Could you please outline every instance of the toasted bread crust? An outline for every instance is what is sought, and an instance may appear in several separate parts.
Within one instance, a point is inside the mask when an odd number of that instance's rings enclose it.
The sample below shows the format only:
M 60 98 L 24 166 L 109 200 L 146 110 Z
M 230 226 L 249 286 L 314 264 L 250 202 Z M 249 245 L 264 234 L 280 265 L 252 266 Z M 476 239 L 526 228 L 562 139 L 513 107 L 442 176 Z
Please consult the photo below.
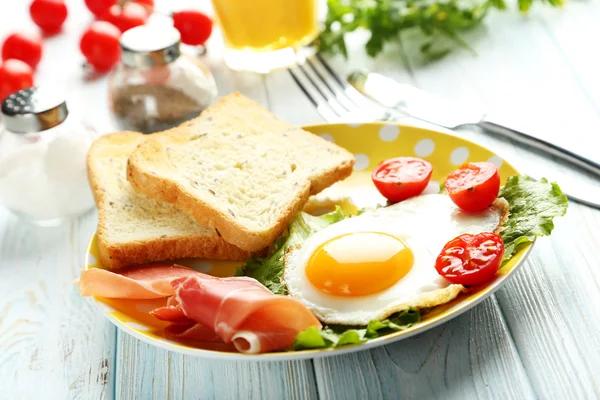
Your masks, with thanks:
M 136 190 L 153 198 L 173 204 L 191 216 L 202 225 L 213 228 L 227 241 L 247 251 L 257 251 L 270 245 L 285 229 L 307 201 L 310 195 L 316 194 L 338 181 L 346 178 L 353 172 L 354 156 L 345 150 L 324 140 L 315 147 L 315 151 L 322 150 L 318 146 L 337 152 L 341 161 L 334 166 L 321 169 L 315 168 L 299 178 L 297 191 L 289 195 L 286 203 L 279 206 L 276 219 L 266 230 L 249 229 L 243 222 L 216 208 L 208 202 L 192 193 L 185 186 L 171 176 L 165 176 L 155 172 L 154 168 L 159 171 L 169 170 L 166 149 L 169 143 L 181 144 L 192 140 L 192 133 L 187 133 L 197 120 L 211 121 L 212 116 L 232 102 L 241 102 L 249 108 L 249 113 L 254 112 L 261 113 L 267 122 L 277 119 L 257 104 L 244 97 L 237 92 L 224 98 L 212 107 L 204 111 L 201 116 L 174 129 L 156 134 L 153 138 L 138 147 L 128 160 L 127 175 L 129 181 Z M 289 129 L 300 130 L 289 125 Z
M 175 260 L 185 258 L 202 258 L 216 260 L 245 260 L 252 255 L 222 240 L 222 238 L 188 237 L 157 238 L 152 240 L 133 242 L 115 245 L 103 240 L 103 236 L 99 231 L 98 236 L 98 249 L 100 261 L 104 267 L 111 269 L 117 269 L 132 265 L 137 265 L 169 260 Z
M 98 210 L 98 226 L 97 235 L 100 261 L 104 267 L 112 269 L 121 268 L 130 265 L 147 263 L 184 258 L 202 258 L 224 260 L 244 260 L 254 255 L 227 242 L 217 235 L 199 235 L 160 237 L 123 243 L 114 243 L 107 239 L 107 235 L 111 227 L 107 226 L 106 215 L 111 205 L 101 178 L 97 172 L 94 162 L 96 157 L 103 157 L 102 151 L 104 146 L 109 145 L 130 146 L 135 142 L 143 142 L 147 138 L 139 133 L 126 131 L 104 135 L 95 141 L 87 155 L 87 170 L 88 178 Z

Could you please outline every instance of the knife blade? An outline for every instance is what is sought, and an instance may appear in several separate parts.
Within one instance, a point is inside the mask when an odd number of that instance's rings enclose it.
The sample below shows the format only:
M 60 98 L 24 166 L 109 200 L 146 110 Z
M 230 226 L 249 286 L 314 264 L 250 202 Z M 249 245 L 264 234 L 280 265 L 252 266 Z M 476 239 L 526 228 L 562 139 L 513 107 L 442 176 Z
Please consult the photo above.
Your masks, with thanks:
M 383 106 L 418 119 L 451 129 L 466 125 L 479 125 L 486 133 L 490 133 L 496 136 L 502 136 L 516 142 L 544 153 L 549 156 L 592 173 L 600 178 L 600 163 L 552 143 L 486 119 L 484 111 L 476 106 L 465 106 L 439 97 L 410 85 L 401 83 L 381 74 L 363 71 L 355 71 L 347 76 L 347 81 L 362 94 Z

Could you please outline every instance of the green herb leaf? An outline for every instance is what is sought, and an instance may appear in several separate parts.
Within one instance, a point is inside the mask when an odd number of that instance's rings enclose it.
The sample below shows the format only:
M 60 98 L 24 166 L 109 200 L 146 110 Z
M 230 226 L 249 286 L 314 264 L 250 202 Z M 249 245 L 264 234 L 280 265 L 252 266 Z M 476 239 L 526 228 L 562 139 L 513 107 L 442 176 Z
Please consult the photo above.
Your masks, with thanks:
M 499 197 L 503 197 L 510 204 L 508 221 L 504 225 L 504 229 L 500 234 L 505 244 L 504 261 L 509 259 L 524 245 L 534 241 L 536 237 L 550 235 L 554 227 L 553 218 L 565 215 L 568 205 L 567 197 L 556 183 L 549 183 L 545 178 L 537 181 L 525 176 L 513 176 L 508 178 L 506 185 L 502 188 Z
M 462 0 L 435 1 L 425 0 L 327 0 L 328 10 L 324 28 L 319 39 L 319 50 L 326 53 L 339 54 L 347 58 L 346 35 L 358 29 L 366 29 L 371 35 L 364 47 L 369 56 L 374 57 L 381 53 L 388 43 L 401 43 L 403 34 L 417 31 L 421 33 L 421 51 L 425 58 L 431 60 L 444 57 L 451 49 L 444 45 L 435 47 L 431 43 L 443 41 L 442 36 L 449 38 L 456 45 L 470 49 L 468 45 L 458 34 L 481 24 L 490 8 L 505 10 L 507 6 L 504 0 L 477 0 L 466 2 Z M 520 12 L 527 12 L 535 0 L 517 0 Z M 563 6 L 563 0 L 539 0 L 554 6 Z

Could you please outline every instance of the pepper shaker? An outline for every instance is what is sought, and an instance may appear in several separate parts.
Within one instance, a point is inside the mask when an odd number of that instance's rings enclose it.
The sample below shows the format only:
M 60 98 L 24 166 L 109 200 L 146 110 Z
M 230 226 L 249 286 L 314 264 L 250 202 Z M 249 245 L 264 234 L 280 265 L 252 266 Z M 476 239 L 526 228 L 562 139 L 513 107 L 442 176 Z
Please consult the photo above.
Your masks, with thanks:
M 109 96 L 111 108 L 123 129 L 146 133 L 153 133 L 171 128 L 197 116 L 216 99 L 217 88 L 211 72 L 197 59 L 182 53 L 180 46 L 180 33 L 172 26 L 150 24 L 132 28 L 121 35 L 122 58 L 120 63 L 109 78 Z
M 40 226 L 52 226 L 57 225 L 90 210 L 94 204 L 92 195 L 87 181 L 86 164 L 87 151 L 96 137 L 96 132 L 74 116 L 70 114 L 65 99 L 56 92 L 41 88 L 34 87 L 13 93 L 2 102 L 1 109 L 3 126 L 0 127 L 0 203 L 19 217 Z

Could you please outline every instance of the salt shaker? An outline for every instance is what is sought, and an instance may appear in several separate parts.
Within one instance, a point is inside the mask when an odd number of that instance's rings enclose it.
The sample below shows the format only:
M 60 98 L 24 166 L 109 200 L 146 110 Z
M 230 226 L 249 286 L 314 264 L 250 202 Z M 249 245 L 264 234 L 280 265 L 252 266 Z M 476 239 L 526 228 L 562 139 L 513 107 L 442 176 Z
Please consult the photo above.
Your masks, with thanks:
M 4 100 L 1 107 L 3 125 L 0 129 L 0 203 L 15 214 L 32 223 L 42 226 L 54 226 L 88 211 L 94 206 L 93 198 L 88 184 L 86 170 L 86 154 L 96 136 L 96 132 L 74 116 L 70 115 L 65 99 L 55 91 L 34 87 L 13 93 Z
M 153 133 L 171 128 L 197 116 L 216 99 L 217 88 L 211 72 L 197 59 L 182 53 L 180 47 L 180 33 L 172 26 L 157 24 L 149 24 L 130 29 L 121 36 L 122 59 L 109 78 L 109 96 L 111 109 L 124 129 L 145 133 Z

